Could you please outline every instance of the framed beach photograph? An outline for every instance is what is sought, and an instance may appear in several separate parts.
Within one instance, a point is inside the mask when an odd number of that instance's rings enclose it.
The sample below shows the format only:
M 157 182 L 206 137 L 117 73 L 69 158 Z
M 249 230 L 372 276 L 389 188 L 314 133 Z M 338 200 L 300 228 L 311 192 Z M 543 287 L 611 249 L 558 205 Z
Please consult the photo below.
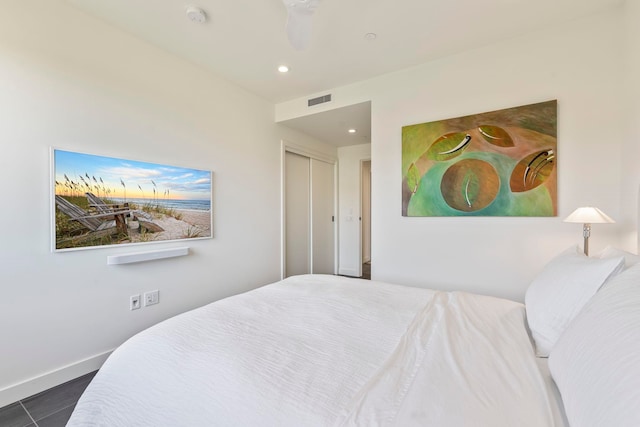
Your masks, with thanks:
M 52 188 L 52 250 L 57 251 L 191 239 L 211 238 L 213 226 L 212 203 L 212 175 L 210 171 L 74 152 L 51 148 Z

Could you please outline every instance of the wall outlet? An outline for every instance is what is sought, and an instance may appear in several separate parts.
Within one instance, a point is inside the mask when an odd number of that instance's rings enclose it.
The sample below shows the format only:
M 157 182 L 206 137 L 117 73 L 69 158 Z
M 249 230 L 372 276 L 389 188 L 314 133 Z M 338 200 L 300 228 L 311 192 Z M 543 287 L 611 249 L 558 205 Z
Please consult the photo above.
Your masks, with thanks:
M 155 291 L 151 291 L 144 293 L 144 306 L 148 306 L 160 303 L 159 302 L 159 291 L 157 290 L 153 290 Z
M 135 295 L 130 296 L 130 310 L 136 310 L 141 308 L 141 295 L 139 294 Z

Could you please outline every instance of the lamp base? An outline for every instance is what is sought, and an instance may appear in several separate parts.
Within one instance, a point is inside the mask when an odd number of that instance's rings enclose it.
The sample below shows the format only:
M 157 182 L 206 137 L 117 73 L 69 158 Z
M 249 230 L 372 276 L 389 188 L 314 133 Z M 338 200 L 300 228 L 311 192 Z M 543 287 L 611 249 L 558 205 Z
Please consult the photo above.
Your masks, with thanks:
M 589 223 L 584 223 L 583 227 L 584 247 L 584 254 L 589 257 L 589 239 L 591 231 L 591 224 Z

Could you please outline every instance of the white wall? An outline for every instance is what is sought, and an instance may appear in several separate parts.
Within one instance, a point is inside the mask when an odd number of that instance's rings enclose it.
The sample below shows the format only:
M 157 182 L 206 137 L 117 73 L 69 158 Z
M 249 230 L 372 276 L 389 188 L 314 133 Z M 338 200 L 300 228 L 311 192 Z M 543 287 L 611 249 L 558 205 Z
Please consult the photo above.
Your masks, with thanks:
M 372 275 L 374 279 L 449 290 L 457 289 L 522 300 L 528 283 L 550 258 L 570 245 L 581 243 L 581 225 L 563 223 L 562 219 L 579 206 L 594 204 L 615 218 L 620 218 L 621 184 L 620 158 L 625 127 L 622 102 L 624 45 L 623 18 L 620 8 L 612 11 L 519 37 L 403 71 L 332 90 L 335 102 L 332 108 L 372 100 L 372 166 L 373 170 L 372 221 Z M 402 126 L 544 101 L 558 99 L 558 188 L 559 216 L 552 218 L 407 218 L 401 216 L 401 130 Z M 629 224 L 619 223 L 615 225 L 594 225 L 591 243 L 595 252 L 608 244 L 618 244 Z M 304 97 L 276 105 L 276 120 L 282 120 L 305 114 Z
M 640 25 L 640 2 L 636 0 L 627 0 L 624 6 L 623 13 L 625 21 L 625 47 L 626 55 L 624 64 L 625 76 L 625 93 L 626 99 L 624 100 L 626 125 L 622 148 L 622 206 L 620 220 L 624 225 L 623 232 L 623 241 L 625 246 L 629 248 L 636 248 L 638 244 L 638 217 L 636 213 L 640 210 L 639 190 L 640 186 L 640 96 Z
M 358 219 L 361 215 L 361 200 L 360 195 L 361 191 L 360 162 L 371 158 L 371 144 L 363 144 L 338 148 L 339 182 L 338 188 L 339 198 L 338 220 L 339 232 L 339 274 L 353 276 L 361 276 L 361 262 L 360 241 L 361 237 L 360 228 L 361 224 Z
M 0 173 L 3 182 L 0 245 L 0 406 L 96 368 L 107 353 L 133 334 L 158 321 L 191 308 L 277 280 L 280 275 L 280 194 L 281 140 L 291 140 L 317 148 L 323 145 L 287 128 L 274 124 L 274 106 L 217 78 L 198 67 L 178 59 L 82 13 L 61 1 L 5 0 L 0 15 L 0 139 L 2 146 Z M 106 255 L 149 249 L 150 245 L 125 248 L 107 248 L 54 254 L 50 252 L 49 146 L 102 155 L 213 170 L 214 239 L 188 242 L 193 254 L 177 259 L 123 266 L 106 266 Z M 155 289 L 160 291 L 160 304 L 132 312 L 128 308 L 129 295 Z M 185 244 L 163 243 L 153 248 L 175 247 Z

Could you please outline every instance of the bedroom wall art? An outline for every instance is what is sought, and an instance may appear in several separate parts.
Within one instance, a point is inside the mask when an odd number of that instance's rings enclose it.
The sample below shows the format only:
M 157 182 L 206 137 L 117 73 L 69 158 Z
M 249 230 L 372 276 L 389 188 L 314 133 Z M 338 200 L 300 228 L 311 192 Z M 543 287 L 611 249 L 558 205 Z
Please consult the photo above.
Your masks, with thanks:
M 52 148 L 52 247 L 54 251 L 188 239 L 212 238 L 212 173 L 208 171 L 66 151 Z
M 402 216 L 557 216 L 557 100 L 455 118 L 402 127 Z

